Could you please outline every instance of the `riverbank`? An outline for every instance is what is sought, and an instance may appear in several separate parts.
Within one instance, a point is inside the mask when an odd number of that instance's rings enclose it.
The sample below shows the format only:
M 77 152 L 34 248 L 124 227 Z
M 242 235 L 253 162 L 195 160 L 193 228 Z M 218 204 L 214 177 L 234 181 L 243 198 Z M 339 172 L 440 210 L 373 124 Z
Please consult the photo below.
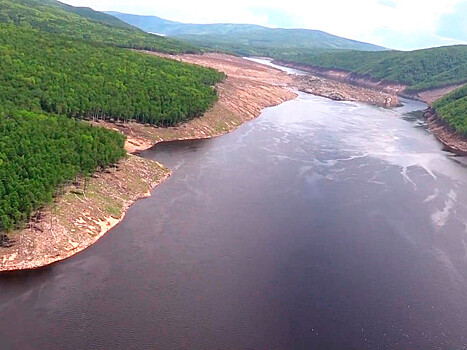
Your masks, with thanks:
M 126 148 L 129 153 L 135 153 L 152 147 L 159 142 L 194 139 L 204 139 L 219 136 L 234 130 L 244 123 L 259 116 L 264 108 L 278 105 L 286 101 L 294 99 L 298 95 L 289 88 L 293 78 L 282 71 L 233 56 L 217 54 L 171 56 L 150 52 L 146 53 L 175 59 L 186 62 L 216 69 L 226 73 L 227 77 L 223 82 L 217 85 L 219 99 L 209 111 L 202 116 L 194 119 L 175 127 L 157 127 L 130 122 L 123 124 L 117 124 L 106 122 L 99 122 L 95 124 L 123 132 L 127 137 Z
M 384 92 L 357 86 L 342 82 L 325 79 L 311 75 L 309 76 L 301 75 L 293 77 L 293 86 L 297 88 L 300 91 L 311 94 L 332 99 L 338 101 L 358 101 L 373 105 L 385 107 L 395 107 L 400 105 L 398 97 Z
M 70 257 L 89 247 L 123 219 L 126 211 L 138 199 L 150 196 L 152 190 L 170 175 L 170 170 L 156 162 L 130 155 L 115 167 L 96 174 L 89 179 L 66 187 L 52 205 L 40 211 L 31 219 L 26 228 L 8 235 L 11 246 L 0 248 L 0 271 L 8 271 L 39 268 Z M 245 122 L 259 116 L 263 108 L 277 105 L 288 100 L 294 99 L 297 95 L 288 89 L 282 72 L 257 65 L 250 69 L 238 68 L 234 62 L 223 59 L 214 66 L 221 67 L 230 75 L 225 81 L 217 86 L 219 99 L 211 109 L 202 116 L 176 127 L 160 128 L 133 123 L 115 124 L 104 122 L 94 122 L 94 124 L 117 130 L 127 135 L 125 147 L 129 153 L 134 153 L 151 147 L 159 142 L 177 140 L 210 138 L 232 131 Z
M 421 101 L 430 105 L 436 100 L 465 85 L 466 84 L 455 84 L 443 87 L 430 89 L 414 93 L 406 93 L 407 85 L 383 79 L 377 79 L 368 75 L 355 73 L 350 71 L 328 68 L 293 62 L 281 60 L 274 60 L 273 63 L 287 67 L 304 71 L 315 76 L 325 78 L 335 82 L 340 82 L 355 87 L 360 87 L 391 96 L 398 96 Z M 345 92 L 345 84 L 343 88 Z
M 428 128 L 435 136 L 444 146 L 448 150 L 458 155 L 462 155 L 463 156 L 467 155 L 467 139 L 463 136 L 454 131 L 447 125 L 443 122 L 431 107 L 424 112 L 424 116 L 427 121 Z
M 301 70 L 316 76 L 347 84 L 380 92 L 394 96 L 401 94 L 406 89 L 406 85 L 389 81 L 382 79 L 376 79 L 366 75 L 359 74 L 344 70 L 328 68 L 293 62 L 282 60 L 274 60 L 273 63 L 287 67 Z
M 424 102 L 430 106 L 424 113 L 429 129 L 434 135 L 444 146 L 448 150 L 458 155 L 467 156 L 467 138 L 457 133 L 444 122 L 439 117 L 431 106 L 433 102 L 444 96 L 465 85 L 466 84 L 455 84 L 438 88 L 434 88 L 414 93 L 406 93 L 406 85 L 401 84 L 382 79 L 375 79 L 366 75 L 359 74 L 348 71 L 314 66 L 286 61 L 274 60 L 273 62 L 289 68 L 297 69 L 322 77 L 333 80 L 337 83 L 342 82 L 348 85 L 355 86 L 355 88 L 364 87 L 374 91 L 393 94 L 403 97 Z M 340 99 L 340 95 L 335 99 Z M 301 79 L 308 79 L 306 77 Z
M 275 68 L 238 57 L 222 54 L 186 55 L 172 56 L 146 51 L 144 53 L 170 58 L 189 63 L 216 69 L 226 73 L 227 78 L 217 86 L 219 100 L 205 115 L 175 127 L 162 128 L 134 123 L 117 124 L 106 122 L 96 124 L 123 132 L 127 137 L 126 148 L 129 153 L 135 153 L 150 148 L 160 142 L 193 139 L 212 138 L 232 131 L 247 121 L 257 117 L 264 108 L 278 105 L 297 96 L 294 90 L 312 94 L 336 100 L 358 101 L 380 106 L 391 107 L 399 105 L 398 96 L 311 76 L 294 76 Z
M 159 163 L 130 155 L 117 165 L 102 172 L 97 172 L 90 178 L 65 187 L 62 194 L 56 198 L 54 204 L 38 212 L 29 222 L 25 229 L 15 232 L 8 237 L 14 242 L 10 248 L 0 248 L 0 271 L 32 269 L 48 265 L 73 256 L 91 245 L 122 220 L 129 207 L 137 200 L 151 195 L 151 190 L 170 175 L 170 171 Z
M 0 248 L 0 271 L 30 269 L 47 265 L 67 258 L 83 250 L 91 245 L 122 220 L 126 211 L 137 199 L 149 196 L 152 189 L 170 175 L 170 171 L 160 164 L 134 156 L 129 156 L 115 168 L 96 174 L 87 182 L 67 187 L 51 206 L 42 211 L 30 221 L 27 228 L 8 237 L 14 241 L 12 247 Z M 334 99 L 344 99 L 367 102 L 374 104 L 387 105 L 387 96 L 383 94 L 369 101 L 367 96 L 377 96 L 378 92 L 347 87 L 347 93 L 343 93 L 344 87 L 326 79 L 303 78 L 299 79 L 280 70 L 237 57 L 218 54 L 188 55 L 170 57 L 186 62 L 214 68 L 227 74 L 227 78 L 216 87 L 220 98 L 209 111 L 202 116 L 175 127 L 162 128 L 134 123 L 125 123 L 93 122 L 93 124 L 113 129 L 123 133 L 127 136 L 125 147 L 128 153 L 135 153 L 150 148 L 160 142 L 179 140 L 212 138 L 232 131 L 247 121 L 257 117 L 265 107 L 275 106 L 298 96 L 292 89 L 299 90 Z

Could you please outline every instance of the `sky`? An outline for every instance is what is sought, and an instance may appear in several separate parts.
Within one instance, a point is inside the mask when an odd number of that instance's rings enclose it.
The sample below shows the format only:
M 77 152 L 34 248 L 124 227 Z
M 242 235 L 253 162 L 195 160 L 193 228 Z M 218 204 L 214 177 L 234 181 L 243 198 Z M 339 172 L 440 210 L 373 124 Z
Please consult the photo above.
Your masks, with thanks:
M 144 15 L 152 15 L 175 21 L 194 23 L 248 23 L 274 27 L 318 29 L 336 35 L 401 50 L 410 50 L 436 46 L 459 44 L 467 44 L 467 0 L 307 0 L 237 0 L 233 1 L 193 0 L 154 1 L 148 0 L 62 0 L 60 1 L 76 6 L 86 6 L 100 11 L 109 10 Z

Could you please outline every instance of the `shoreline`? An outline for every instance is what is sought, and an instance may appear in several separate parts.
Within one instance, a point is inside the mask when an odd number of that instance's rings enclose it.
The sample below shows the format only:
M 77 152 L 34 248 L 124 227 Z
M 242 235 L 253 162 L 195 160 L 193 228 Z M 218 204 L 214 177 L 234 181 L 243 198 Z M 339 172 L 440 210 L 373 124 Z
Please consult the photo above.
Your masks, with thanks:
M 445 149 L 459 156 L 467 156 L 467 138 L 450 129 L 440 118 L 434 110 L 431 107 L 424 111 L 423 115 L 426 120 L 429 129 L 439 142 L 443 145 Z
M 91 246 L 95 243 L 123 219 L 128 209 L 139 199 L 151 196 L 151 191 L 171 175 L 171 171 L 159 163 L 129 154 L 126 159 L 121 160 L 115 168 L 96 173 L 89 179 L 67 186 L 57 198 L 54 203 L 39 211 L 39 219 L 32 217 L 26 228 L 16 232 L 10 238 L 15 242 L 10 248 L 1 248 L 0 263 L 0 272 L 37 269 L 67 259 Z
M 275 76 L 275 71 L 256 69 L 259 73 L 255 76 L 250 70 L 251 77 L 235 75 L 229 77 L 217 86 L 219 93 L 219 100 L 202 116 L 176 127 L 158 128 L 135 123 L 117 124 L 99 121 L 90 123 L 119 131 L 128 136 L 124 146 L 129 155 L 117 164 L 116 169 L 95 173 L 90 179 L 76 185 L 68 185 L 51 205 L 39 211 L 37 216 L 31 218 L 26 228 L 9 235 L 13 243 L 11 247 L 0 247 L 0 273 L 38 269 L 72 257 L 95 243 L 114 227 L 123 220 L 128 209 L 139 199 L 149 197 L 154 189 L 171 175 L 171 171 L 158 162 L 142 158 L 132 154 L 152 147 L 159 142 L 212 138 L 232 131 L 244 123 L 259 116 L 263 108 L 275 106 L 283 102 L 294 99 L 297 95 L 284 86 L 280 86 L 280 77 Z
M 207 139 L 217 137 L 233 131 L 246 122 L 259 116 L 264 108 L 276 106 L 284 102 L 295 99 L 298 95 L 290 89 L 291 77 L 282 71 L 253 62 L 238 57 L 220 54 L 170 56 L 152 52 L 143 51 L 143 53 L 175 59 L 187 63 L 195 64 L 216 69 L 224 72 L 227 76 L 225 80 L 216 86 L 220 98 L 204 115 L 186 122 L 180 125 L 171 127 L 157 127 L 131 122 L 116 124 L 111 122 L 101 121 L 91 122 L 95 125 L 115 130 L 124 134 L 127 138 L 125 145 L 127 152 L 134 154 L 148 149 L 161 142 L 179 141 L 199 139 Z
M 158 143 L 164 142 L 214 138 L 233 131 L 246 122 L 259 116 L 264 108 L 271 107 L 296 98 L 297 94 L 292 89 L 336 100 L 359 101 L 388 107 L 399 103 L 397 97 L 368 89 L 353 87 L 349 84 L 336 82 L 311 76 L 300 80 L 278 69 L 233 56 L 218 54 L 174 56 L 170 58 L 223 71 L 227 76 L 224 82 L 217 85 L 219 99 L 204 115 L 177 126 L 165 128 L 150 126 L 131 122 L 122 124 L 102 121 L 89 122 L 94 125 L 113 129 L 126 135 L 125 148 L 130 155 L 116 166 L 120 169 L 120 174 L 107 170 L 101 173 L 96 173 L 89 181 L 95 195 L 90 201 L 85 191 L 80 195 L 80 186 L 70 186 L 58 197 L 53 205 L 40 212 L 40 220 L 31 219 L 27 228 L 20 231 L 11 237 L 15 242 L 11 248 L 0 248 L 0 272 L 37 269 L 66 259 L 84 250 L 96 242 L 115 226 L 122 221 L 129 207 L 139 199 L 150 196 L 153 189 L 171 175 L 170 170 L 156 162 L 132 155 L 152 147 Z M 140 183 L 137 187 L 124 189 L 128 184 L 126 176 Z M 105 192 L 111 188 L 113 192 L 110 196 L 116 201 L 111 207 L 106 202 L 110 194 Z M 113 173 L 114 188 L 107 183 Z M 95 208 L 92 213 L 87 209 L 91 206 Z M 148 54 L 167 56 L 149 52 Z M 73 202 L 65 200 L 72 198 Z
M 454 84 L 425 90 L 414 93 L 405 93 L 406 86 L 402 84 L 381 79 L 378 79 L 344 70 L 326 68 L 291 62 L 278 60 L 274 60 L 271 62 L 291 68 L 299 69 L 312 74 L 339 82 L 375 90 L 396 94 L 397 96 L 415 100 L 426 103 L 428 106 L 423 115 L 427 122 L 429 129 L 440 143 L 448 150 L 457 155 L 462 156 L 467 156 L 467 137 L 461 135 L 454 131 L 445 123 L 438 116 L 431 106 L 433 102 L 459 88 L 467 84 Z

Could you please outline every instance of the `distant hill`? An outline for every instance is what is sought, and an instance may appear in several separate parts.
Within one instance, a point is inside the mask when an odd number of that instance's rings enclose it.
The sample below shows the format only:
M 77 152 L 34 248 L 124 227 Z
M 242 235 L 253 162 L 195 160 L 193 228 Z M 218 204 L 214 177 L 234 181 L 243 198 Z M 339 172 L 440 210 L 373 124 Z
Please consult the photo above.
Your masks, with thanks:
M 245 55 L 269 54 L 277 51 L 290 50 L 320 50 L 337 49 L 354 50 L 375 51 L 386 50 L 382 47 L 340 37 L 316 30 L 298 29 L 269 28 L 257 25 L 245 24 L 189 24 L 170 21 L 154 16 L 143 16 L 127 14 L 116 12 L 105 12 L 118 18 L 147 32 L 163 34 L 167 36 L 183 40 L 212 49 L 229 51 Z
M 144 49 L 169 53 L 200 52 L 192 45 L 154 35 L 149 34 L 114 17 L 107 14 L 95 11 L 89 8 L 75 7 L 64 4 L 54 0 L 0 0 L 0 23 L 14 24 L 18 26 L 35 28 L 45 32 L 52 33 L 83 40 L 102 43 L 122 47 Z
M 369 52 L 359 51 L 341 51 L 297 54 L 283 53 L 275 57 L 288 61 L 320 67 L 344 70 L 371 76 L 373 78 L 382 79 L 408 85 L 407 92 L 415 92 L 467 82 L 467 45 L 457 45 L 410 51 L 411 52 L 395 51 Z

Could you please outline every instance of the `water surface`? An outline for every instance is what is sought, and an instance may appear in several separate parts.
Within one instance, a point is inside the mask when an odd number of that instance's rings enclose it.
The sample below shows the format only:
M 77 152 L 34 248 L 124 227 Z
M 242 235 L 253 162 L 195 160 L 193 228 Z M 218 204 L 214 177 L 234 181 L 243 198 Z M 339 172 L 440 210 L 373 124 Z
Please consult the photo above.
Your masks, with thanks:
M 338 102 L 301 94 L 298 99 L 264 111 L 260 118 L 246 124 L 233 133 L 211 140 L 162 144 L 144 153 L 144 157 L 158 160 L 173 169 L 173 176 L 154 191 L 152 197 L 137 202 L 129 211 L 124 221 L 88 250 L 68 260 L 40 271 L 0 276 L 0 336 L 2 349 L 150 349 L 403 349 L 462 348 L 466 346 L 467 326 L 467 285 L 464 273 L 467 269 L 467 170 L 457 158 L 444 151 L 417 117 L 403 114 L 426 106 L 405 100 L 405 107 L 390 110 L 349 102 Z

